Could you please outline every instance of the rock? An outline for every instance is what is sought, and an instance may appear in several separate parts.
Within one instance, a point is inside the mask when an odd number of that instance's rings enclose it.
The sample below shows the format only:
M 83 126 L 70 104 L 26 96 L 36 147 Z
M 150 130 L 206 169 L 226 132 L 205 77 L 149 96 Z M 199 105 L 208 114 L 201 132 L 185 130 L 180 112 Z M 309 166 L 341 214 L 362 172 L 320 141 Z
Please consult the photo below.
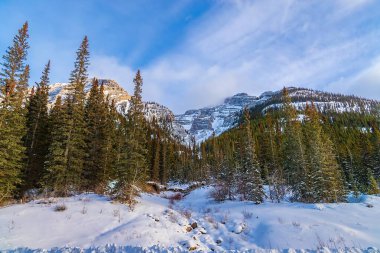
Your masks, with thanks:
M 186 228 L 186 232 L 191 232 L 193 230 L 191 226 L 187 227 Z
M 193 222 L 191 225 L 191 228 L 194 229 L 198 227 L 197 224 L 197 222 Z
M 207 234 L 207 232 L 204 228 L 200 228 L 199 231 L 201 234 Z
M 222 238 L 218 238 L 216 241 L 216 244 L 220 245 L 223 241 Z
M 243 232 L 246 227 L 246 224 L 243 223 L 241 224 L 236 225 L 233 231 L 234 233 L 239 234 Z

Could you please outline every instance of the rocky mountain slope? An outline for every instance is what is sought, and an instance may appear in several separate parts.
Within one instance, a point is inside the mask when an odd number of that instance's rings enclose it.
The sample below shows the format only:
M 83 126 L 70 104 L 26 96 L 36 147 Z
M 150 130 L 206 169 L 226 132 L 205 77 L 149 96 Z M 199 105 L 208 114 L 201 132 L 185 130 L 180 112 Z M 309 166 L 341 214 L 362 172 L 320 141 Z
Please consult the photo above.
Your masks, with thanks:
M 189 110 L 181 115 L 176 115 L 175 122 L 183 126 L 191 135 L 195 137 L 196 141 L 200 142 L 208 138 L 214 134 L 218 135 L 231 128 L 236 125 L 241 111 L 246 107 L 259 112 L 264 112 L 272 107 L 281 107 L 282 90 L 273 92 L 263 92 L 259 97 L 249 95 L 245 93 L 240 93 L 225 99 L 222 104 L 212 107 L 207 107 L 195 110 Z M 348 96 L 339 94 L 335 94 L 303 88 L 297 88 L 291 87 L 287 89 L 291 98 L 293 105 L 300 109 L 304 108 L 307 103 L 313 102 L 319 110 L 334 110 L 339 112 L 350 111 L 359 111 L 363 110 L 368 111 L 372 110 L 378 106 L 380 102 L 353 96 Z
M 222 104 L 211 107 L 206 107 L 199 109 L 189 110 L 180 115 L 174 115 L 170 109 L 164 106 L 154 102 L 145 102 L 145 114 L 148 121 L 150 121 L 154 118 L 160 122 L 164 120 L 169 123 L 169 127 L 175 137 L 179 138 L 185 143 L 189 143 L 192 138 L 199 143 L 214 135 L 219 135 L 237 125 L 241 111 L 246 107 L 260 113 L 264 112 L 270 108 L 281 106 L 281 101 L 282 91 L 269 91 L 263 93 L 259 96 L 252 96 L 245 93 L 239 93 L 231 97 L 226 98 Z M 326 110 L 332 110 L 340 112 L 349 111 L 369 111 L 373 110 L 379 106 L 379 102 L 377 101 L 351 96 L 330 93 L 308 89 L 291 87 L 287 89 L 292 100 L 293 105 L 300 109 L 304 108 L 307 103 L 313 102 L 321 111 Z M 105 79 L 100 79 L 99 82 L 104 85 L 104 93 L 111 99 L 115 101 L 118 111 L 124 113 L 128 112 L 130 96 L 116 81 Z M 50 86 L 50 106 L 54 103 L 57 96 L 65 97 L 67 94 L 68 83 L 57 83 Z M 90 82 L 85 88 L 86 93 L 90 90 Z

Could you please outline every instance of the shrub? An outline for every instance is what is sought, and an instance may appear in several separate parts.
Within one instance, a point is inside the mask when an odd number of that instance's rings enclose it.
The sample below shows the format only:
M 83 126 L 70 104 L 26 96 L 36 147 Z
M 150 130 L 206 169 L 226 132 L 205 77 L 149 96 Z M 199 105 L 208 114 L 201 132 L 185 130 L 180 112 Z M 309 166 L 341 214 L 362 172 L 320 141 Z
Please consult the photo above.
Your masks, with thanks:
M 169 200 L 170 204 L 174 204 L 175 201 L 179 201 L 182 200 L 183 196 L 181 193 L 176 193 L 167 197 Z
M 67 208 L 65 204 L 59 204 L 55 206 L 54 209 L 55 212 L 62 212 L 66 210 Z
M 246 211 L 248 210 L 243 210 L 242 212 L 244 219 L 251 219 L 253 217 L 253 213 L 251 212 Z
M 222 201 L 226 200 L 226 196 L 228 192 L 227 188 L 220 185 L 219 185 L 215 187 L 214 190 L 211 191 L 210 195 L 214 200 L 219 202 Z

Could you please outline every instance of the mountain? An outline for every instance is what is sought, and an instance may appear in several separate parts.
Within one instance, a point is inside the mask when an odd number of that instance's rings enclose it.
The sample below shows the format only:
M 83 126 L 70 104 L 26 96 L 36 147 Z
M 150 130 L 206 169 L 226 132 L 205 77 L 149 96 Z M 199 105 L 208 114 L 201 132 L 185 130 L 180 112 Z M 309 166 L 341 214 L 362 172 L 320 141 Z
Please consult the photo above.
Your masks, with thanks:
M 215 134 L 219 135 L 235 126 L 238 122 L 241 111 L 246 107 L 257 113 L 263 113 L 270 108 L 281 106 L 282 90 L 278 91 L 268 91 L 263 93 L 259 96 L 252 96 L 245 93 L 239 93 L 233 96 L 226 98 L 222 104 L 216 106 L 190 110 L 180 115 L 176 115 L 168 108 L 155 102 L 145 102 L 144 112 L 147 120 L 152 121 L 154 117 L 159 122 L 168 122 L 168 126 L 175 137 L 185 143 L 189 143 L 193 137 L 198 144 Z M 292 101 L 293 105 L 299 109 L 303 109 L 307 103 L 313 102 L 320 111 L 327 110 L 333 110 L 338 112 L 353 111 L 371 111 L 380 106 L 378 101 L 351 96 L 331 93 L 302 88 L 289 87 L 288 91 Z M 100 79 L 98 84 L 103 84 L 105 95 L 116 102 L 116 106 L 119 112 L 126 114 L 129 107 L 129 101 L 131 97 L 127 91 L 120 86 L 117 82 L 107 79 Z M 50 86 L 50 94 L 49 101 L 51 106 L 54 103 L 57 96 L 66 97 L 68 90 L 68 83 L 57 83 Z M 88 83 L 85 87 L 85 91 L 88 93 L 92 84 Z
M 245 93 L 240 93 L 228 98 L 226 98 L 222 104 L 212 107 L 207 107 L 196 110 L 189 110 L 181 115 L 176 115 L 175 122 L 181 125 L 195 137 L 196 141 L 200 142 L 208 138 L 214 134 L 218 135 L 229 129 L 235 125 L 239 114 L 244 107 L 252 107 L 265 101 L 271 97 L 272 93 L 271 92 L 267 92 L 258 97 L 249 95 Z
M 169 124 L 167 126 L 172 133 L 175 138 L 179 139 L 185 143 L 187 143 L 190 141 L 190 137 L 189 132 L 185 130 L 183 126 L 175 121 L 175 117 L 173 112 L 168 108 L 164 106 L 154 102 L 144 102 L 144 113 L 146 118 L 150 123 L 154 118 L 161 124 L 166 121 Z M 115 102 L 117 110 L 121 113 L 126 114 L 129 108 L 129 102 L 131 97 L 127 91 L 119 85 L 116 81 L 107 79 L 99 79 L 99 85 L 104 85 L 104 91 L 105 95 Z M 69 83 L 56 83 L 51 85 L 50 84 L 49 97 L 49 106 L 53 105 L 57 97 L 60 96 L 63 98 L 67 97 L 68 91 Z M 90 81 L 85 87 L 86 96 L 88 97 L 91 86 Z
M 188 110 L 183 114 L 175 116 L 175 122 L 183 126 L 185 130 L 189 131 L 190 135 L 195 137 L 196 141 L 200 142 L 212 136 L 213 134 L 218 135 L 235 126 L 239 119 L 240 112 L 246 107 L 259 113 L 263 113 L 270 108 L 275 107 L 281 107 L 282 90 L 273 92 L 270 91 L 262 93 L 259 97 L 249 95 L 245 93 L 239 93 L 231 97 L 225 99 L 222 104 L 212 107 L 207 107 L 195 110 Z M 338 112 L 351 111 L 370 111 L 379 106 L 379 102 L 354 96 L 350 96 L 325 92 L 302 88 L 288 87 L 289 96 L 291 97 L 293 105 L 299 109 L 303 109 L 307 103 L 313 102 L 320 111 L 327 110 L 333 110 Z

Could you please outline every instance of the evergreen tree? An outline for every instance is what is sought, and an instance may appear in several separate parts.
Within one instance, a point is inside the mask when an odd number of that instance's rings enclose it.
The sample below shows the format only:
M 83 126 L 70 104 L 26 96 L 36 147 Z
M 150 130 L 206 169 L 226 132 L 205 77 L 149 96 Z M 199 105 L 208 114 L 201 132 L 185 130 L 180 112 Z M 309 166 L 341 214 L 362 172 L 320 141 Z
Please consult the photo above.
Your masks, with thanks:
M 284 135 L 282 145 L 283 166 L 285 175 L 285 179 L 292 190 L 295 199 L 300 199 L 307 194 L 304 192 L 306 191 L 310 192 L 310 187 L 307 181 L 305 181 L 307 173 L 304 145 L 303 144 L 302 132 L 301 123 L 297 119 L 297 112 L 295 108 L 291 105 L 291 100 L 288 94 L 288 92 L 285 87 L 283 90 L 283 119 Z
M 332 143 L 325 135 L 322 130 L 319 116 L 317 111 L 313 104 L 311 106 L 307 106 L 305 112 L 306 117 L 305 128 L 305 134 L 307 165 L 307 172 L 303 181 L 307 182 L 307 189 L 303 191 L 304 195 L 302 197 L 303 201 L 312 202 L 335 202 L 343 200 L 345 193 L 343 185 L 341 172 L 334 153 Z
M 127 117 L 127 134 L 126 149 L 128 151 L 121 160 L 122 166 L 119 165 L 119 177 L 117 186 L 118 196 L 121 199 L 127 200 L 128 202 L 133 203 L 133 198 L 136 193 L 135 189 L 138 183 L 143 183 L 147 178 L 147 165 L 146 156 L 147 152 L 146 145 L 147 142 L 145 133 L 146 125 L 143 111 L 144 107 L 141 96 L 143 80 L 140 74 L 138 70 L 133 81 L 134 83 L 134 93 L 131 99 Z
M 49 145 L 47 136 L 48 128 L 48 104 L 49 82 L 50 60 L 46 65 L 42 74 L 40 82 L 36 83 L 37 87 L 35 92 L 31 94 L 29 103 L 27 109 L 27 121 L 26 119 L 27 133 L 25 138 L 25 142 L 27 158 L 26 166 L 24 174 L 24 184 L 23 186 L 24 190 L 40 186 L 38 184 L 41 180 L 42 175 L 44 171 L 44 165 Z
M 165 140 L 162 140 L 160 144 L 160 158 L 159 175 L 160 183 L 162 184 L 166 184 L 168 179 L 167 173 L 168 174 L 167 169 L 168 171 L 167 156 L 168 158 L 167 149 L 167 144 Z
M 244 115 L 244 136 L 242 139 L 242 148 L 241 171 L 239 177 L 240 193 L 242 194 L 244 199 L 250 200 L 256 203 L 262 203 L 264 197 L 263 184 L 260 173 L 260 167 L 255 154 L 251 128 L 249 115 L 249 111 L 245 108 Z
M 0 203 L 8 200 L 15 196 L 15 191 L 17 187 L 21 182 L 21 171 L 24 165 L 24 155 L 25 149 L 23 145 L 23 139 L 26 130 L 25 125 L 25 108 L 24 103 L 28 85 L 29 71 L 29 66 L 24 64 L 27 56 L 28 42 L 28 23 L 25 23 L 13 40 L 13 44 L 7 50 L 3 58 L 2 68 L 0 74 L 0 165 Z
M 65 115 L 61 118 L 64 119 L 62 130 L 65 130 L 62 134 L 63 140 L 58 143 L 52 142 L 49 153 L 49 165 L 48 172 L 55 174 L 55 169 L 63 170 L 61 172 L 51 176 L 55 181 L 53 183 L 54 189 L 60 189 L 56 193 L 66 196 L 70 193 L 80 189 L 84 162 L 86 153 L 86 144 L 85 140 L 87 132 L 84 112 L 85 98 L 84 88 L 88 78 L 87 70 L 89 63 L 88 39 L 85 36 L 77 52 L 77 56 L 74 69 L 71 73 L 69 88 L 69 93 L 64 103 Z M 63 155 L 61 152 L 61 144 L 65 145 Z M 58 179 L 58 175 L 64 177 Z M 63 157 L 53 157 L 59 155 Z
M 67 132 L 66 117 L 67 117 L 66 108 L 64 108 L 68 105 L 62 103 L 62 100 L 60 96 L 58 96 L 53 107 L 52 108 L 49 115 L 49 134 L 48 138 L 50 143 L 46 160 L 45 168 L 45 172 L 42 179 L 40 183 L 46 191 L 52 191 L 56 195 L 65 195 L 68 191 L 67 176 L 66 174 L 67 162 L 64 155 L 67 138 L 68 130 Z
M 85 108 L 85 119 L 87 132 L 86 139 L 86 151 L 85 164 L 82 175 L 83 175 L 84 188 L 88 190 L 104 190 L 104 176 L 107 169 L 107 151 L 108 131 L 112 131 L 112 128 L 107 130 L 107 108 L 104 96 L 104 88 L 102 84 L 100 88 L 97 79 L 93 79 L 91 88 Z

